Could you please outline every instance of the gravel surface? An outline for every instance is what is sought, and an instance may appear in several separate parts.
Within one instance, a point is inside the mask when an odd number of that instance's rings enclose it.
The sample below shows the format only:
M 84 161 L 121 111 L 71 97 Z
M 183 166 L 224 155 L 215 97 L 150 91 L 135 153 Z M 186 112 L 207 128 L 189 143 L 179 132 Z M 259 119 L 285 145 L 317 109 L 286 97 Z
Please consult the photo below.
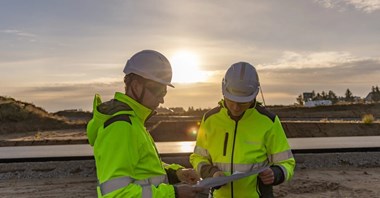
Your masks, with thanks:
M 333 153 L 295 154 L 297 164 L 294 177 L 291 181 L 274 187 L 275 197 L 286 198 L 307 198 L 356 197 L 360 198 L 365 197 L 380 197 L 380 152 L 353 152 L 349 153 Z M 0 163 L 0 197 L 15 197 L 19 198 L 38 197 L 96 197 L 96 175 L 95 164 L 93 160 L 74 160 L 70 161 L 61 161 L 10 163 Z M 60 131 L 30 133 L 4 138 L 3 136 L 1 146 L 26 145 L 64 144 L 73 143 L 87 143 L 86 134 L 82 131 L 70 130 Z M 176 157 L 163 157 L 162 159 L 169 163 L 178 163 L 189 167 L 187 156 L 178 156 Z
M 380 152 L 372 152 L 370 153 L 344 153 L 322 154 L 296 154 L 297 165 L 294 177 L 291 181 L 274 187 L 276 197 L 296 198 L 307 197 L 329 198 L 334 197 L 380 197 L 380 156 Z M 19 198 L 36 197 L 96 197 L 96 177 L 94 160 L 75 160 L 71 161 L 26 162 L 10 163 L 0 163 L 0 197 L 15 197 Z M 168 157 L 162 159 L 169 163 L 178 163 L 187 164 L 187 156 L 173 158 Z

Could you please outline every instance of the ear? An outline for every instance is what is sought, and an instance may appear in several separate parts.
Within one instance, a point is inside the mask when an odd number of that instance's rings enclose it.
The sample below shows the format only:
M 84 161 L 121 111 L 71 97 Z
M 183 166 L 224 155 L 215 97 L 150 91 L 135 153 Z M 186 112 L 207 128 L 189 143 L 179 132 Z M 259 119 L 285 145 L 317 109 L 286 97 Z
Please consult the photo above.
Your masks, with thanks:
M 141 90 L 142 86 L 141 81 L 140 83 L 137 79 L 133 79 L 130 85 L 131 86 L 131 90 L 132 89 L 136 92 L 137 92 Z
M 128 85 L 125 85 L 129 87 L 126 90 L 126 94 L 130 96 L 132 96 L 136 94 L 140 93 L 141 89 L 141 84 L 138 80 L 134 79 L 130 81 Z

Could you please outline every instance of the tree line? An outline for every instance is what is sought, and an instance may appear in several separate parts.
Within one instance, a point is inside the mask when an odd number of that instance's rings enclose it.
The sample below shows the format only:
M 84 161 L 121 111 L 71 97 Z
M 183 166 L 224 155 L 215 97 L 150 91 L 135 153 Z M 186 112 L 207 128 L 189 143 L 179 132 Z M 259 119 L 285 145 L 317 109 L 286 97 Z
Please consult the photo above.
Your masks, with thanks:
M 344 96 L 338 96 L 331 90 L 330 89 L 327 93 L 326 91 L 322 91 L 321 93 L 317 92 L 317 94 L 314 90 L 310 93 L 308 98 L 304 98 L 304 94 L 300 94 L 296 99 L 297 103 L 301 105 L 308 101 L 326 100 L 330 100 L 333 104 L 335 104 L 339 102 L 346 102 L 351 103 L 349 102 L 354 102 L 356 97 L 353 94 L 349 88 L 347 88 L 347 89 Z M 370 94 L 371 98 L 369 99 L 375 102 L 379 102 L 380 100 L 380 91 L 378 86 L 372 86 L 372 88 Z

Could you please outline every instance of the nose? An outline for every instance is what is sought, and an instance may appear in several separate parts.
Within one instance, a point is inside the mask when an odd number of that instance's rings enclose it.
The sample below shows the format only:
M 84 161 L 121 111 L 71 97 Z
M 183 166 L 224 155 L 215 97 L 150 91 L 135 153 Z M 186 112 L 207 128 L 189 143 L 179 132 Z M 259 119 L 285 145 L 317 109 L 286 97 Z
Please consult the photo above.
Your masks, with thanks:
M 235 111 L 239 111 L 241 109 L 239 104 L 235 103 L 231 103 L 233 104 L 230 106 L 232 106 L 232 110 Z

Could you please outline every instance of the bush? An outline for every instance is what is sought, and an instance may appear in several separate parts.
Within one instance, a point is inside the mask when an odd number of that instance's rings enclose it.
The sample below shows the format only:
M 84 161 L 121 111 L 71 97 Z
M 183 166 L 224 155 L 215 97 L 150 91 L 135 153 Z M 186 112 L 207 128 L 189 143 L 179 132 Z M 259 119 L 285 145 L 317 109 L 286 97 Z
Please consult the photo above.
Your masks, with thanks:
M 375 120 L 373 115 L 371 114 L 365 114 L 362 118 L 362 122 L 365 124 L 370 124 L 374 122 L 374 120 Z

